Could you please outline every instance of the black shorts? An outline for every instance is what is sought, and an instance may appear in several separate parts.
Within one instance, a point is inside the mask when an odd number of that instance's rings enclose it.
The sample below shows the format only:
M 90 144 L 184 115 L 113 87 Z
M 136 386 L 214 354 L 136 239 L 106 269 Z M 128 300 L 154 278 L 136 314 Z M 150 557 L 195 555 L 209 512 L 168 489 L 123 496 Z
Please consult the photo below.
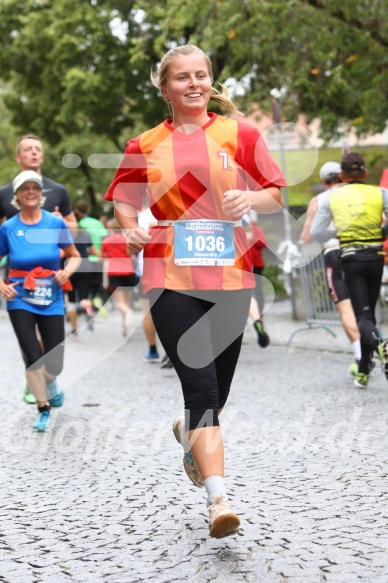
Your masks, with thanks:
M 348 291 L 343 276 L 340 254 L 340 250 L 332 250 L 325 254 L 324 257 L 326 273 L 326 277 L 331 298 L 335 304 L 349 298 Z
M 135 273 L 127 275 L 122 275 L 108 276 L 109 280 L 109 289 L 112 294 L 118 287 L 133 287 L 137 285 L 139 281 L 139 277 Z
M 88 299 L 90 295 L 90 272 L 77 271 L 73 273 L 70 280 L 73 287 L 73 289 L 68 292 L 68 296 L 69 302 L 75 303 L 79 303 L 82 299 Z

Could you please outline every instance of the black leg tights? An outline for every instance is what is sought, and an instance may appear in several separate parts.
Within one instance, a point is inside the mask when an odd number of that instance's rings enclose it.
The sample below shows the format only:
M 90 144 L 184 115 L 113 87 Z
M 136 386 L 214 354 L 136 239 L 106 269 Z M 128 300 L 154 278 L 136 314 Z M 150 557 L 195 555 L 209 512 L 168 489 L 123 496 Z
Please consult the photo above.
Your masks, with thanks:
M 359 366 L 360 372 L 369 373 L 369 365 L 373 352 L 377 349 L 379 342 L 379 333 L 376 326 L 375 313 L 375 309 L 380 290 L 384 261 L 383 257 L 378 256 L 376 259 L 363 260 L 346 258 L 348 259 L 342 261 L 342 267 L 346 284 L 356 318 L 361 337 L 361 350 L 362 354 Z
M 243 333 L 246 323 L 250 304 L 251 290 L 226 291 L 195 291 L 181 292 L 169 290 L 152 290 L 149 294 L 153 320 L 160 340 L 179 377 L 183 390 L 185 410 L 190 412 L 190 420 L 186 429 L 194 429 L 200 425 L 200 421 L 207 412 L 212 411 L 209 425 L 219 425 L 218 410 L 224 406 L 227 400 L 240 351 Z

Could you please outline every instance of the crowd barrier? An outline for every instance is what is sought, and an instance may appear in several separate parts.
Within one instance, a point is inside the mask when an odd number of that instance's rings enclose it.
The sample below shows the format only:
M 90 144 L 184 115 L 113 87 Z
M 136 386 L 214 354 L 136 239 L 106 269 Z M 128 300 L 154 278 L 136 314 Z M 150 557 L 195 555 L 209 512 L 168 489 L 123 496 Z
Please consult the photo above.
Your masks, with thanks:
M 341 321 L 339 313 L 331 299 L 326 278 L 324 258 L 319 243 L 313 243 L 298 245 L 299 257 L 295 258 L 293 267 L 294 277 L 300 278 L 304 309 L 307 326 L 299 328 L 293 332 L 288 340 L 287 344 L 289 344 L 297 333 L 301 331 L 323 328 L 334 337 L 337 336 L 330 326 L 341 325 Z

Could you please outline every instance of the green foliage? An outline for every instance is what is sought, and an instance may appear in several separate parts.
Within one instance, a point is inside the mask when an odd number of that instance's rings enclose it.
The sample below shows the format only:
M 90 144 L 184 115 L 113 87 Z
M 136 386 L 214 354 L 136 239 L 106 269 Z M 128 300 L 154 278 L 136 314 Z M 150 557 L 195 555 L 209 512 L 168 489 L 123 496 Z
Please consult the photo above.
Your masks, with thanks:
M 91 153 L 116 153 L 123 150 L 128 139 L 163 118 L 163 106 L 149 80 L 150 62 L 133 55 L 130 63 L 133 40 L 141 36 L 140 24 L 134 19 L 133 2 L 104 0 L 6 0 L 0 3 L 0 47 L 2 55 L 0 78 L 7 82 L 1 97 L 0 104 L 7 107 L 7 124 L 15 128 L 11 134 L 37 133 L 47 145 L 45 149 L 46 159 L 43 170 L 55 179 L 63 181 L 73 193 L 79 193 L 88 197 L 93 207 L 96 207 L 112 177 L 114 170 L 97 170 L 89 167 L 88 158 Z M 78 170 L 65 170 L 61 164 L 62 156 L 67 153 L 75 153 L 81 156 L 82 162 Z M 151 48 L 150 59 L 153 63 L 157 60 Z M 14 165 L 8 169 L 12 178 L 15 169 Z M 112 28 L 115 21 L 118 26 L 117 32 Z M 7 129 L 2 127 L 2 133 L 8 134 Z
M 271 282 L 274 288 L 275 297 L 280 298 L 287 298 L 288 296 L 284 286 L 283 279 L 283 272 L 282 268 L 277 265 L 266 265 L 263 270 L 262 275 Z
M 151 25 L 161 30 L 156 42 L 158 47 L 168 46 L 174 38 L 180 43 L 197 43 L 211 55 L 215 67 L 215 78 L 224 80 L 231 77 L 244 82 L 247 91 L 241 101 L 244 108 L 259 102 L 261 109 L 270 108 L 270 91 L 276 87 L 281 93 L 284 116 L 288 121 L 295 121 L 299 112 L 307 114 L 309 120 L 315 117 L 321 118 L 323 136 L 328 139 L 352 126 L 360 133 L 383 131 L 388 117 L 388 77 L 386 73 L 388 61 L 388 28 L 384 3 L 379 1 L 356 3 L 352 0 L 343 0 L 339 6 L 337 0 L 247 0 L 243 3 L 239 0 L 197 0 L 195 7 L 187 0 L 171 0 L 165 1 L 141 0 L 138 5 L 143 8 Z
M 129 61 L 132 38 L 140 36 L 140 28 L 131 15 L 132 2 L 122 2 L 123 13 L 116 7 L 119 3 L 110 1 L 64 0 L 8 0 L 0 6 L 0 18 L 1 48 L 6 48 L 6 58 L 2 63 L 1 76 L 9 82 L 11 89 L 5 97 L 5 102 L 12 114 L 12 123 L 21 128 L 27 128 L 43 136 L 53 146 L 70 134 L 78 134 L 89 131 L 107 136 L 117 148 L 123 148 L 126 140 L 121 141 L 121 136 L 126 135 L 140 119 L 146 122 L 151 113 L 153 122 L 158 102 L 149 80 L 149 63 L 137 61 L 129 68 Z M 123 40 L 113 33 L 111 27 L 114 20 L 128 24 L 128 32 Z
M 383 131 L 388 117 L 387 34 L 388 27 L 384 3 L 379 0 L 358 3 L 350 0 L 274 0 L 198 0 L 194 3 L 184 0 L 1 0 L 0 5 L 0 80 L 3 84 L 0 94 L 0 139 L 1 179 L 11 171 L 10 147 L 17 135 L 32 132 L 41 136 L 47 145 L 44 172 L 69 184 L 73 193 L 83 192 L 96 207 L 113 173 L 112 169 L 93 169 L 88 164 L 88 156 L 94 152 L 121 152 L 129 138 L 158 123 L 166 117 L 166 109 L 149 78 L 150 70 L 170 46 L 189 42 L 199 44 L 212 57 L 215 81 L 227 81 L 240 89 L 240 108 L 246 110 L 253 106 L 269 111 L 271 106 L 271 89 L 279 90 L 284 120 L 296 121 L 298 113 L 304 112 L 308 119 L 321 118 L 323 136 L 328 139 L 352 126 L 360 133 Z M 77 170 L 65 170 L 61 164 L 62 155 L 71 152 L 77 153 L 83 161 Z M 312 184 L 308 181 L 294 188 L 309 191 Z M 289 198 L 297 195 L 293 186 Z
M 17 139 L 16 140 L 15 130 L 10 123 L 10 116 L 8 111 L 0 99 L 0 184 L 3 185 L 16 176 L 17 168 L 15 161 L 15 146 Z M 4 88 L 0 83 L 0 96 Z
M 306 207 L 310 199 L 317 194 L 315 188 L 320 185 L 319 170 L 322 165 L 328 161 L 340 161 L 342 156 L 341 148 L 326 148 L 319 150 L 318 162 L 313 172 L 297 185 L 288 187 L 289 203 L 290 206 L 299 207 Z M 375 146 L 371 147 L 359 147 L 351 149 L 358 152 L 364 157 L 368 171 L 368 175 L 367 182 L 371 184 L 379 184 L 383 170 L 387 165 L 387 147 L 382 147 Z M 300 167 L 300 174 L 301 176 L 305 162 L 306 150 L 291 150 L 285 152 L 285 157 L 286 169 Z M 298 173 L 298 168 L 296 168 L 296 172 Z

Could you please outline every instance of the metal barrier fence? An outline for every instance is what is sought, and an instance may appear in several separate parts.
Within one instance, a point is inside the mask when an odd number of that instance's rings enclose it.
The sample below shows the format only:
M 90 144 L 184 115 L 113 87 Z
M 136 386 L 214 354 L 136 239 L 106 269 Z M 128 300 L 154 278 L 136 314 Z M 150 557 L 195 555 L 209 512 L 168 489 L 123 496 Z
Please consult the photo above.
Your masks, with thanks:
M 294 261 L 294 270 L 300 279 L 306 316 L 307 327 L 302 327 L 294 331 L 288 340 L 287 345 L 298 332 L 318 328 L 322 328 L 335 337 L 336 335 L 330 326 L 335 325 L 340 325 L 341 321 L 339 313 L 331 299 L 327 283 L 324 259 L 320 244 L 314 242 L 299 246 L 300 257 Z

